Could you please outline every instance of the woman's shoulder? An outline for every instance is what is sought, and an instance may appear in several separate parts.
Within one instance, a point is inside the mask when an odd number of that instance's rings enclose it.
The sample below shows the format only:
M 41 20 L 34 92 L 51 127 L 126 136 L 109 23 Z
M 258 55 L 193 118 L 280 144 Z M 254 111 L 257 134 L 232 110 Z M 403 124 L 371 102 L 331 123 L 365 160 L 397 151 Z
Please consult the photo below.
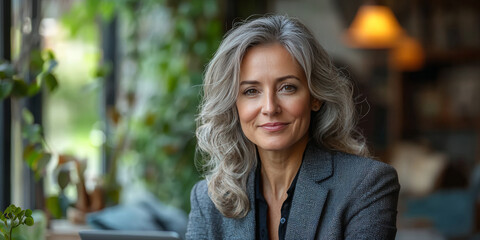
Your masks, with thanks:
M 205 179 L 196 183 L 193 187 L 191 193 L 191 198 L 193 199 L 201 205 L 203 205 L 211 201 L 208 195 L 208 189 L 207 182 Z
M 195 190 L 195 192 L 206 192 L 204 193 L 208 192 L 207 181 L 204 179 L 199 181 L 193 186 L 193 190 Z
M 373 158 L 369 157 L 352 154 L 340 151 L 330 150 L 326 148 L 321 145 L 311 141 L 307 148 L 307 152 L 306 157 L 314 161 L 310 161 L 310 163 L 316 164 L 323 168 L 326 162 L 331 162 L 335 170 L 353 171 L 357 172 L 360 170 L 375 170 L 383 172 L 396 172 L 394 168 L 390 165 Z M 317 162 L 321 159 L 320 163 Z
M 391 165 L 371 158 L 340 152 L 332 153 L 332 162 L 333 170 L 331 176 L 325 183 L 332 192 L 337 198 L 337 202 L 343 202 L 338 199 L 358 199 L 365 196 L 370 196 L 369 199 L 378 197 L 374 194 L 380 194 L 387 192 L 397 194 L 400 188 L 397 172 Z
M 209 195 L 208 190 L 208 182 L 205 180 L 201 180 L 194 185 L 191 191 L 190 200 L 193 208 L 193 204 L 194 205 L 201 208 L 203 212 L 206 212 L 217 213 L 218 211 L 215 206 Z
M 317 144 L 310 143 L 305 154 L 304 169 L 311 175 L 318 176 L 320 171 L 322 176 L 334 179 L 349 180 L 359 180 L 364 178 L 367 176 L 389 176 L 392 178 L 398 178 L 397 175 L 396 170 L 390 165 L 381 161 L 367 157 L 339 151 L 329 150 Z
M 393 181 L 398 182 L 398 176 L 396 170 L 390 165 L 381 161 L 367 157 L 350 154 L 342 152 L 336 152 L 332 153 L 334 172 L 338 175 L 346 175 L 350 178 L 362 178 L 362 179 L 371 177 L 374 178 L 380 177 L 383 178 L 391 178 Z
M 335 162 L 344 166 L 351 166 L 357 168 L 368 168 L 383 169 L 387 170 L 389 169 L 394 170 L 392 166 L 377 159 L 375 159 L 368 157 L 351 154 L 342 152 L 334 152 L 332 154 Z

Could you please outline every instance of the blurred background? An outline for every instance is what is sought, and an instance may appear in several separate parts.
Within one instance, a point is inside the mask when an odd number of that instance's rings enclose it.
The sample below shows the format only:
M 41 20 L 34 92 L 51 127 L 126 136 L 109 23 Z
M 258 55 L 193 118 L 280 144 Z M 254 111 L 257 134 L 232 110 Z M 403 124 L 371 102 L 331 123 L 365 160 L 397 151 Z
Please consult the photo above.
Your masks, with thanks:
M 259 16 L 266 13 L 283 14 L 298 18 L 310 28 L 337 66 L 355 85 L 355 100 L 361 117 L 359 124 L 376 159 L 391 164 L 397 169 L 401 186 L 397 239 L 480 239 L 480 217 L 480 2 L 473 0 L 386 0 L 382 1 L 310 0 L 62 0 L 0 0 L 0 17 L 0 210 L 4 209 L 11 203 L 35 210 L 36 225 L 29 230 L 24 230 L 25 239 L 78 239 L 78 230 L 91 228 L 114 229 L 169 230 L 185 234 L 191 186 L 202 178 L 195 166 L 195 122 L 204 68 L 218 46 L 224 33 L 235 23 L 255 14 Z

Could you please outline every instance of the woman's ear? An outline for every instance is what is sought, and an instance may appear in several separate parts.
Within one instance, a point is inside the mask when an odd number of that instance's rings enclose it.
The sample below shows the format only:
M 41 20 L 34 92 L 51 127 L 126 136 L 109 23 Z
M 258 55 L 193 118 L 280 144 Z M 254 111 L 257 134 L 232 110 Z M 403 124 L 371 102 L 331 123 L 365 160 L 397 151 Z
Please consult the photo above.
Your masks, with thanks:
M 312 100 L 311 109 L 312 107 L 312 111 L 319 111 L 323 103 L 324 102 L 322 102 L 319 100 L 315 98 Z

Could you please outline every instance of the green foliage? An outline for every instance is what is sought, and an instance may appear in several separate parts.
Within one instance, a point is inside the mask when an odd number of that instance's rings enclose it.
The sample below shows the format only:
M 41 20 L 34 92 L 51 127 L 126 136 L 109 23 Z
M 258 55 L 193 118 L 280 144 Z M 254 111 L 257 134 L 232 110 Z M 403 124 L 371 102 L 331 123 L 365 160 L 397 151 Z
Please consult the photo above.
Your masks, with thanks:
M 131 128 L 130 137 L 132 144 L 130 148 L 126 149 L 127 156 L 137 156 L 138 159 L 124 159 L 128 161 L 139 161 L 137 166 L 139 175 L 150 191 L 154 193 L 162 200 L 188 211 L 190 188 L 200 179 L 194 164 L 196 141 L 194 136 L 195 128 L 195 117 L 200 97 L 203 69 L 209 59 L 218 45 L 222 34 L 218 17 L 217 1 L 213 0 L 195 1 L 165 1 L 164 5 L 137 4 L 136 9 L 130 9 L 135 16 L 142 12 L 146 18 L 134 18 L 128 23 L 132 26 L 129 30 L 126 44 L 131 51 L 127 53 L 139 66 L 136 73 L 139 79 L 154 79 L 154 81 L 143 83 L 151 86 L 157 90 L 146 102 L 145 111 L 137 116 L 132 117 L 127 126 Z M 144 38 L 140 26 L 147 24 L 151 17 L 157 14 L 163 14 L 162 27 L 169 30 L 154 29 Z M 142 98 L 137 95 L 136 99 Z
M 14 82 L 13 78 L 14 74 L 13 66 L 8 62 L 4 61 L 0 61 L 0 99 L 3 99 L 9 96 L 13 90 Z
M 34 226 L 34 220 L 32 216 L 32 210 L 29 209 L 23 210 L 19 207 L 12 204 L 3 212 L 0 211 L 0 220 L 3 221 L 3 225 L 0 229 L 3 236 L 6 240 L 12 240 L 12 233 L 13 229 L 21 225 Z
M 22 113 L 23 117 L 22 137 L 25 141 L 25 146 L 23 152 L 23 158 L 34 173 L 37 180 L 46 173 L 46 169 L 47 165 L 51 158 L 51 154 L 47 151 L 40 124 L 34 123 L 33 114 L 27 109 L 23 109 Z
M 54 218 L 58 219 L 62 217 L 62 211 L 60 201 L 58 196 L 56 195 L 54 196 L 50 196 L 45 199 L 46 201 L 46 208 Z
M 29 82 L 25 79 L 21 77 L 21 73 L 15 70 L 13 64 L 7 61 L 0 61 L 0 100 L 10 97 L 18 99 L 32 97 L 40 91 L 44 87 L 51 92 L 55 91 L 58 87 L 58 83 L 53 71 L 57 64 L 54 54 L 48 50 L 44 51 L 32 50 L 29 55 L 30 62 L 28 66 L 29 70 L 35 77 L 33 81 Z M 23 152 L 23 157 L 27 164 L 34 172 L 37 179 L 45 173 L 46 168 L 51 156 L 45 149 L 40 125 L 34 123 L 33 115 L 26 109 L 22 110 L 23 119 L 14 119 L 11 121 L 22 121 L 22 136 L 25 141 L 26 145 Z
M 16 72 L 12 63 L 5 60 L 0 60 L 0 101 L 8 97 L 15 97 L 19 98 L 35 96 L 41 89 L 44 85 L 49 91 L 53 91 L 59 86 L 56 78 L 52 71 L 56 67 L 57 63 L 53 54 L 51 51 L 39 52 L 41 51 L 33 50 L 30 55 L 30 61 L 29 68 L 31 73 L 36 76 L 34 80 L 30 82 L 21 77 L 19 72 Z
M 114 127 L 106 147 L 115 162 L 121 160 L 123 164 L 132 166 L 137 176 L 160 200 L 188 211 L 190 189 L 200 178 L 194 164 L 196 141 L 194 136 L 195 128 L 195 118 L 200 97 L 203 69 L 220 42 L 222 33 L 217 0 L 171 0 L 113 1 L 109 0 L 97 1 L 82 1 L 83 7 L 76 8 L 67 14 L 64 23 L 71 28 L 71 32 L 82 32 L 81 26 L 87 23 L 94 23 L 98 16 L 105 20 L 110 16 L 117 16 L 120 29 L 119 41 L 128 65 L 121 69 L 120 76 L 126 79 L 120 87 L 125 94 L 122 96 L 127 104 L 126 109 L 115 109 Z M 113 14 L 110 7 L 113 2 L 115 6 Z
M 86 0 L 84 1 L 77 1 L 67 14 L 63 15 L 62 22 L 67 28 L 71 37 L 79 37 L 87 41 L 94 41 L 99 38 L 99 30 L 97 26 L 97 20 L 102 20 L 107 21 L 112 19 L 114 15 L 116 3 L 115 0 L 105 0 L 101 1 L 95 0 Z

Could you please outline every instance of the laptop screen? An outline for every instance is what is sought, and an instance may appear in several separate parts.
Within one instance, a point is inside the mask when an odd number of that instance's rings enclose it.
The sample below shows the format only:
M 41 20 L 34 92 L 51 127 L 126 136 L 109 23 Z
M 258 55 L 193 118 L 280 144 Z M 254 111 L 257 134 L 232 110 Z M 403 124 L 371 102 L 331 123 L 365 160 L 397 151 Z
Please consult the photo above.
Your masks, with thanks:
M 82 240 L 180 240 L 179 236 L 176 232 L 166 231 L 134 231 L 112 230 L 86 230 L 78 232 Z

